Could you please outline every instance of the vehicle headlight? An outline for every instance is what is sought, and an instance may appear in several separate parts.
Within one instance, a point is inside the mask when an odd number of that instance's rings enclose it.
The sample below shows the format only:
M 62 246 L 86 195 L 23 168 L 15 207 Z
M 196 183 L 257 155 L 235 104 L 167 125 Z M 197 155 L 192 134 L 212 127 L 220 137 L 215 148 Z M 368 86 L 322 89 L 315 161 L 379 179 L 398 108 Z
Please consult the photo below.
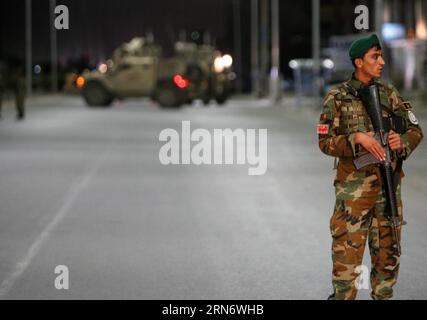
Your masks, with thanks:
M 225 68 L 230 68 L 232 66 L 233 60 L 231 56 L 232 55 L 227 54 L 222 57 L 223 64 Z
M 106 73 L 108 69 L 108 67 L 106 63 L 101 63 L 98 67 L 98 71 L 101 73 Z
M 214 61 L 214 68 L 215 72 L 220 73 L 224 71 L 225 65 L 224 67 L 224 62 L 222 57 L 216 57 Z

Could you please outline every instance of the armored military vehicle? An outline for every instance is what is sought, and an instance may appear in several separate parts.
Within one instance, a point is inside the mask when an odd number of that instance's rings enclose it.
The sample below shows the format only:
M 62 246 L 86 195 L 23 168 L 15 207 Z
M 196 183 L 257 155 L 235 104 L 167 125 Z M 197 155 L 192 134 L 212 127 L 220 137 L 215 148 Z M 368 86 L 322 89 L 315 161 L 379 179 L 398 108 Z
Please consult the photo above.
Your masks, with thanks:
M 147 42 L 145 38 L 134 38 L 130 42 L 125 43 L 114 51 L 112 58 L 105 63 L 100 64 L 96 70 L 83 73 L 77 80 L 77 85 L 81 87 L 83 96 L 89 106 L 109 106 L 115 98 L 122 99 L 129 97 L 150 97 L 164 107 L 178 107 L 185 103 L 190 103 L 196 99 L 202 99 L 204 103 L 208 103 L 212 98 L 222 105 L 227 99 L 230 93 L 232 76 L 231 67 L 215 69 L 215 61 L 223 58 L 219 52 L 208 46 L 198 46 L 192 43 L 176 42 L 175 47 L 175 55 L 170 58 L 162 57 L 162 51 L 160 47 L 151 42 Z
M 222 56 L 221 52 L 217 50 L 213 47 L 208 45 L 197 45 L 193 43 L 183 42 L 177 42 L 175 48 L 177 57 L 185 61 L 187 65 L 185 75 L 189 81 L 188 100 L 189 103 L 196 99 L 200 99 L 207 105 L 212 98 L 219 104 L 223 104 L 228 98 L 231 92 L 231 85 L 236 75 L 231 70 L 232 60 L 230 55 Z

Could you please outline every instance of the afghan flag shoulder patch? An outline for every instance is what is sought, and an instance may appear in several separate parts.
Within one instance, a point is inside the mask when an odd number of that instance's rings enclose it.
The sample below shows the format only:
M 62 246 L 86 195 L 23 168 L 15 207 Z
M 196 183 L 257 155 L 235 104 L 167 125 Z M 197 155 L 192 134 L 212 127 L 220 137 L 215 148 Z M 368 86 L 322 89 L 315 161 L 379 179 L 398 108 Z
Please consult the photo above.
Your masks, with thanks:
M 329 130 L 329 125 L 327 124 L 318 124 L 317 127 L 317 134 L 328 134 Z

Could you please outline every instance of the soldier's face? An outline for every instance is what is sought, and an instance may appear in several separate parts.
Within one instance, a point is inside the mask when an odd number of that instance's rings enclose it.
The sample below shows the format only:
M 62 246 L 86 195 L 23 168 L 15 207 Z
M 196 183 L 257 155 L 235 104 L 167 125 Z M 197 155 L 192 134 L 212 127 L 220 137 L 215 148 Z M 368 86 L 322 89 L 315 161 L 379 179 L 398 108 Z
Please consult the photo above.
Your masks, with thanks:
M 357 66 L 364 75 L 369 78 L 377 78 L 381 77 L 381 76 L 385 62 L 382 55 L 382 50 L 374 47 L 369 49 L 367 53 L 364 55 L 363 59 L 357 59 L 356 64 Z

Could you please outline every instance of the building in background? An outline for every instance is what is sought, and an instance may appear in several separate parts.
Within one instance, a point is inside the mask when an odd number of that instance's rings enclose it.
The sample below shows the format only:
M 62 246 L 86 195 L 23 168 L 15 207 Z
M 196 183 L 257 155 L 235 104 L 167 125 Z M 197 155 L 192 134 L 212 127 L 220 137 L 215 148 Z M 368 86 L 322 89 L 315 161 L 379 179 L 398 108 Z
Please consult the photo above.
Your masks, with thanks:
M 426 22 L 427 14 L 427 0 L 410 0 L 406 1 L 386 0 L 384 3 L 382 37 L 388 48 L 389 68 L 389 77 L 400 87 L 406 91 L 417 89 L 426 89 L 427 74 L 427 26 Z
M 327 44 L 323 46 L 322 55 L 331 59 L 334 64 L 334 72 L 330 80 L 332 84 L 343 81 L 354 70 L 348 57 L 348 49 L 351 43 L 365 32 L 376 32 L 381 36 L 387 67 L 384 73 L 384 78 L 391 80 L 398 88 L 406 92 L 414 90 L 427 90 L 427 0 L 376 0 L 372 1 L 356 1 L 358 3 L 367 5 L 370 11 L 369 31 L 357 31 L 352 24 L 348 25 L 354 21 L 348 18 L 342 29 L 330 28 L 325 28 L 328 33 L 323 35 L 327 37 Z M 326 10 L 324 16 L 326 27 L 329 23 L 337 14 L 337 10 L 348 10 L 343 7 L 339 9 L 335 4 L 330 10 Z M 375 11 L 378 7 L 382 12 L 378 15 L 380 28 L 375 29 Z

